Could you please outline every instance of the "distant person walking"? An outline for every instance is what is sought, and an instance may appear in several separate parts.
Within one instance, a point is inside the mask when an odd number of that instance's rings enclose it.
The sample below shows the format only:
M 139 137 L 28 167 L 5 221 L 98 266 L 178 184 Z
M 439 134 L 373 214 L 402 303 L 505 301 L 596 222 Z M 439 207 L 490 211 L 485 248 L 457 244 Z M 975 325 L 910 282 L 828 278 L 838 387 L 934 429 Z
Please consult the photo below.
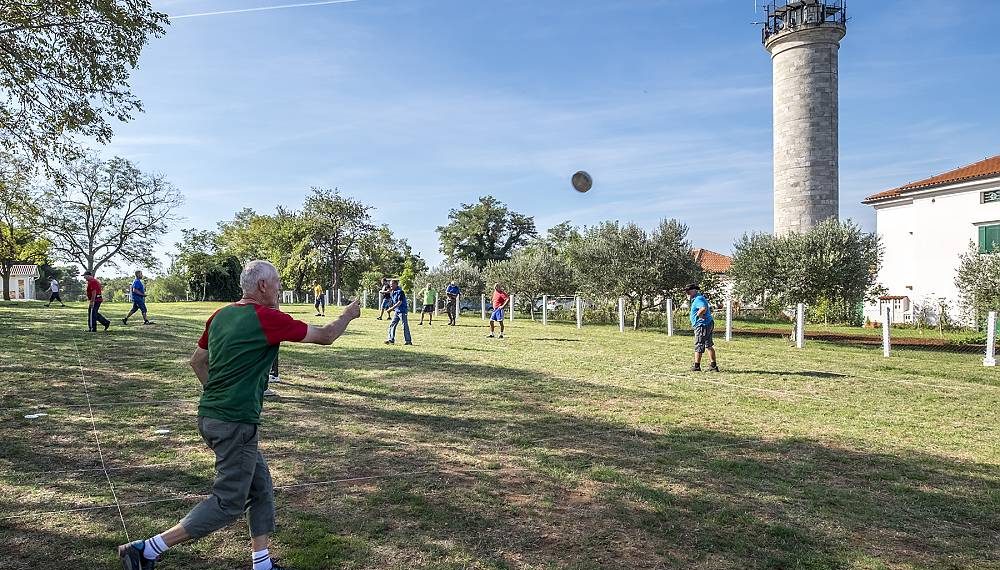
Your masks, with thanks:
M 425 314 L 429 314 L 429 319 L 428 324 L 432 326 L 433 317 L 437 302 L 437 291 L 433 289 L 430 283 L 428 283 L 423 294 L 423 305 L 420 320 L 418 324 L 422 326 Z
M 60 295 L 60 286 L 58 281 L 54 276 L 50 280 L 50 284 L 47 290 L 50 294 L 50 298 L 48 302 L 45 306 L 49 307 L 53 301 L 58 301 L 62 307 L 65 307 Z
M 206 444 L 215 454 L 215 478 L 210 496 L 197 505 L 175 526 L 150 538 L 118 546 L 118 555 L 124 570 L 151 570 L 160 556 L 178 543 L 203 537 L 232 523 L 245 514 L 250 525 L 253 570 L 282 570 L 272 561 L 269 550 L 270 536 L 275 531 L 275 511 L 272 481 L 267 463 L 259 449 L 259 426 L 267 375 L 281 342 L 300 342 L 329 345 L 342 335 L 352 320 L 361 315 L 357 301 L 348 306 L 339 318 L 322 327 L 308 325 L 275 308 L 280 288 L 280 279 L 273 265 L 265 261 L 251 261 L 244 268 L 240 277 L 243 299 L 217 310 L 209 319 L 189 363 L 204 388 L 198 410 L 198 428 Z
M 493 311 L 491 315 L 489 324 L 490 328 L 490 334 L 486 336 L 493 339 L 495 335 L 495 325 L 499 323 L 500 332 L 499 333 L 499 338 L 504 338 L 504 310 L 510 300 L 510 296 L 503 289 L 501 283 L 495 283 L 494 292 L 492 298 L 492 303 Z
M 405 345 L 413 345 L 407 318 L 408 308 L 407 298 L 398 281 L 394 279 L 390 283 L 389 307 L 388 310 L 392 317 L 388 329 L 388 337 L 384 344 L 394 344 L 397 325 L 402 321 Z
M 714 320 L 710 304 L 702 294 L 697 284 L 690 284 L 684 289 L 690 301 L 690 320 L 695 333 L 694 350 L 694 362 L 690 371 L 701 371 L 701 363 L 704 352 L 708 350 L 710 357 L 709 371 L 719 372 L 713 338 L 714 328 Z
M 392 290 L 389 279 L 383 278 L 382 282 L 382 286 L 379 292 L 379 301 L 380 313 L 376 320 L 382 320 L 384 315 L 391 305 L 390 301 L 390 297 Z
M 103 301 L 102 286 L 100 282 L 93 276 L 92 272 L 88 271 L 84 273 L 84 278 L 87 283 L 86 294 L 88 301 L 88 331 L 92 332 L 96 332 L 98 323 L 102 324 L 105 331 L 110 327 L 110 321 L 103 316 L 99 310 Z
M 134 272 L 135 278 L 131 286 L 132 307 L 130 311 L 122 321 L 124 325 L 128 325 L 128 319 L 137 311 L 141 312 L 143 319 L 143 324 L 146 325 L 152 324 L 147 315 L 147 310 L 145 302 L 146 293 L 142 279 L 144 274 L 138 270 Z
M 451 281 L 446 290 L 446 308 L 449 321 L 449 326 L 456 326 L 457 313 L 458 309 L 457 305 L 457 301 L 460 294 L 460 288 L 456 285 L 455 281 Z
M 314 305 L 316 312 L 315 316 L 325 316 L 325 308 L 326 304 L 325 295 L 325 289 L 318 283 L 314 283 L 314 292 L 315 296 Z

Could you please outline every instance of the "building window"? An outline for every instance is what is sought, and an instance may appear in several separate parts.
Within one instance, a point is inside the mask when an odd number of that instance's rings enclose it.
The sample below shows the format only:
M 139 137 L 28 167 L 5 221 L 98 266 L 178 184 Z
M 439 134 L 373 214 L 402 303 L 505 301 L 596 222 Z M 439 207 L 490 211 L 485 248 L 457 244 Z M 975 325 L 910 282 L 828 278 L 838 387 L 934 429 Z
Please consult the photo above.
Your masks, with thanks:
M 979 242 L 979 253 L 992 253 L 1000 250 L 1000 224 L 996 225 L 981 226 L 978 228 Z
M 993 203 L 1000 202 L 1000 190 L 994 190 L 992 191 L 984 191 L 982 194 L 982 203 Z

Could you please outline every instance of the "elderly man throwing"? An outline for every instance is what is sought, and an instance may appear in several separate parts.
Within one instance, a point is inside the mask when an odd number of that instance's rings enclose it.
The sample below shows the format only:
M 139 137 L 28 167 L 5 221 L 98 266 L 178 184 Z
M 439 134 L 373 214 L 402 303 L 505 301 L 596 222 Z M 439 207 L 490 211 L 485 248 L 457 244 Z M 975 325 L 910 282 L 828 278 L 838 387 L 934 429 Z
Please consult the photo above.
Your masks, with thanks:
M 330 345 L 344 332 L 351 320 L 361 316 L 358 302 L 350 304 L 338 319 L 322 327 L 308 325 L 276 309 L 280 287 L 279 275 L 272 264 L 260 260 L 248 262 L 240 277 L 242 300 L 217 310 L 208 321 L 191 360 L 191 365 L 204 388 L 198 411 L 198 428 L 205 442 L 216 454 L 216 475 L 211 495 L 195 506 L 179 524 L 157 536 L 117 547 L 124 570 L 151 570 L 158 558 L 172 546 L 185 541 L 199 538 L 230 524 L 246 513 L 252 538 L 253 570 L 281 570 L 271 560 L 268 548 L 270 534 L 276 529 L 272 484 L 268 466 L 258 448 L 258 428 L 267 376 L 282 341 L 301 342 Z

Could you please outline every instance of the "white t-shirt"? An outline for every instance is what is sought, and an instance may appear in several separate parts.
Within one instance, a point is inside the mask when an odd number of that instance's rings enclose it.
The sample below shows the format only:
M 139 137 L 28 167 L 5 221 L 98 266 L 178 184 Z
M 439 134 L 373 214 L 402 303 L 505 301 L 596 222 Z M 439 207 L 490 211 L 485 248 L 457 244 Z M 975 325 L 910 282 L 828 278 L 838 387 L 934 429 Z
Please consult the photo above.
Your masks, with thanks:
M 59 282 L 53 279 L 50 283 L 50 289 L 52 293 L 58 293 L 59 291 Z

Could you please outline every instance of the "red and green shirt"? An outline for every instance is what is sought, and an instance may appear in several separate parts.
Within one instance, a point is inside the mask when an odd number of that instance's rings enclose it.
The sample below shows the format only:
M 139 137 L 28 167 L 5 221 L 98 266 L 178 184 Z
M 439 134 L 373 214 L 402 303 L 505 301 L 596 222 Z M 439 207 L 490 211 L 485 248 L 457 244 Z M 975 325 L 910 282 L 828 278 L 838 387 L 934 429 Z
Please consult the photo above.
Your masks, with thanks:
M 308 325 L 276 309 L 252 303 L 238 302 L 219 309 L 207 321 L 205 330 L 198 343 L 199 347 L 209 351 L 209 366 L 208 377 L 199 406 L 198 415 L 229 422 L 259 423 L 268 374 L 282 341 L 301 342 L 307 334 Z

